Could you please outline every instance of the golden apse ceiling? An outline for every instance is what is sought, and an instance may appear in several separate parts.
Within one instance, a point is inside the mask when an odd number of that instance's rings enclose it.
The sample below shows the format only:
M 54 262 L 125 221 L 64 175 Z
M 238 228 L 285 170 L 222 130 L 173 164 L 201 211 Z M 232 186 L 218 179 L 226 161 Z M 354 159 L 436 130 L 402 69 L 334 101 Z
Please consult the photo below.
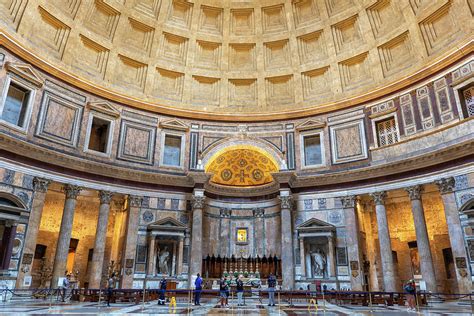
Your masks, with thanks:
M 0 44 L 54 75 L 81 88 L 122 103 L 162 113 L 188 117 L 233 120 L 265 120 L 314 114 L 362 103 L 401 88 L 434 72 L 445 65 L 465 52 L 465 46 L 473 36 L 472 1 L 438 0 L 429 1 L 401 0 L 257 0 L 249 1 L 181 0 L 0 0 Z
M 255 186 L 267 184 L 273 182 L 273 178 L 271 173 L 279 171 L 278 166 L 272 158 L 264 152 L 249 148 L 239 148 L 226 150 L 221 153 L 216 154 L 206 166 L 206 172 L 211 173 L 211 182 L 222 185 L 243 187 L 248 186 Z

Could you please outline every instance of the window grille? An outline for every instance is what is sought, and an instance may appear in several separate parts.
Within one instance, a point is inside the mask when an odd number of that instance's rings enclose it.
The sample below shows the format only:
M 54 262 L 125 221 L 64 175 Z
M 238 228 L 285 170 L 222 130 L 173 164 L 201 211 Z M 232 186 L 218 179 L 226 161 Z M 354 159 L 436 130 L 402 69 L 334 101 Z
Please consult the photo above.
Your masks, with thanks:
M 466 111 L 467 117 L 469 117 L 474 116 L 474 86 L 472 86 L 467 89 L 463 91 L 465 102 L 466 107 Z
M 394 117 L 392 117 L 387 119 L 379 121 L 376 124 L 377 135 L 378 141 L 378 146 L 380 147 L 393 144 L 398 142 L 398 134 L 396 126 Z

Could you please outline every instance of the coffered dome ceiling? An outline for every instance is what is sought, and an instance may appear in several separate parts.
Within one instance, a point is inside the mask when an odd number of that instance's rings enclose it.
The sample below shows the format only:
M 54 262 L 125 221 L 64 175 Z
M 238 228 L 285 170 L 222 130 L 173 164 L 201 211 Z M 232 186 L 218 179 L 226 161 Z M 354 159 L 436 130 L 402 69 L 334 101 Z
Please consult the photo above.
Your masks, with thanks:
M 273 113 L 288 117 L 331 110 L 363 102 L 410 84 L 409 75 L 426 71 L 436 72 L 434 65 L 459 51 L 472 37 L 472 2 L 460 0 L 280 0 L 238 1 L 200 0 L 192 1 L 168 0 L 0 0 L 0 25 L 6 35 L 27 51 L 15 50 L 28 58 L 44 69 L 83 88 L 121 102 L 159 112 L 188 116 L 207 116 L 219 119 L 219 115 L 240 113 L 258 115 L 262 118 L 274 118 Z

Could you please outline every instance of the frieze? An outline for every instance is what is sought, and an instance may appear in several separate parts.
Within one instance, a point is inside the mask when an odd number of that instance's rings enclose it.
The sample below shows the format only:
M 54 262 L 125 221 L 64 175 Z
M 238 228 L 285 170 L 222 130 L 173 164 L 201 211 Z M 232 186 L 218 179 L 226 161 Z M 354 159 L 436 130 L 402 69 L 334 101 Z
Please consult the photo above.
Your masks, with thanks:
M 318 198 L 318 209 L 326 209 L 327 207 L 327 199 L 325 198 Z
M 220 210 L 219 208 L 219 213 L 221 218 L 230 218 L 232 213 L 232 210 L 228 208 L 221 208 Z
M 351 208 L 355 207 L 356 196 L 345 196 L 344 197 L 340 197 L 339 199 L 341 202 L 343 208 Z
M 455 179 L 455 190 L 461 190 L 469 188 L 468 179 L 467 175 L 463 174 L 465 175 L 459 175 L 454 177 Z
M 142 199 L 142 197 L 137 196 L 133 195 L 129 195 L 128 199 L 129 201 L 129 205 L 132 207 L 141 207 Z

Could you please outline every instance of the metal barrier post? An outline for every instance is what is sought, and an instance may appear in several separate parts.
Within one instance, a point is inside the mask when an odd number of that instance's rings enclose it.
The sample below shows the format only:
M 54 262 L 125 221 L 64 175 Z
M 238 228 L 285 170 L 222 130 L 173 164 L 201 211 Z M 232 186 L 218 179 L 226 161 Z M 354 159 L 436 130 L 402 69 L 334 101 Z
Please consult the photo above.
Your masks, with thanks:
M 474 306 L 472 298 L 472 291 L 469 295 L 470 299 L 471 309 L 472 314 L 474 314 Z
M 234 299 L 234 295 L 233 297 L 234 292 L 231 288 L 230 293 L 231 291 L 231 309 L 233 313 L 234 307 L 234 302 L 235 304 Z
M 101 305 L 101 296 L 102 292 L 101 291 L 101 287 L 99 287 L 99 293 L 98 306 L 100 309 Z
M 368 292 L 369 294 L 369 299 L 370 311 L 372 314 L 373 310 L 372 299 L 370 290 L 370 288 Z
M 188 314 L 190 314 L 191 306 L 192 293 L 192 289 L 190 289 L 188 293 L 189 293 L 188 296 L 188 309 L 187 307 Z
M 51 310 L 52 304 L 53 295 L 51 293 L 50 298 L 49 306 L 48 310 Z
M 418 292 L 415 291 L 414 297 L 415 295 L 415 299 L 416 309 L 418 313 L 419 311 L 419 305 L 418 296 Z
M 322 293 L 323 305 L 323 313 L 327 312 L 326 311 L 325 298 L 325 292 L 323 289 Z
M 280 292 L 282 291 L 278 291 L 278 312 L 280 316 L 281 310 L 281 299 Z

